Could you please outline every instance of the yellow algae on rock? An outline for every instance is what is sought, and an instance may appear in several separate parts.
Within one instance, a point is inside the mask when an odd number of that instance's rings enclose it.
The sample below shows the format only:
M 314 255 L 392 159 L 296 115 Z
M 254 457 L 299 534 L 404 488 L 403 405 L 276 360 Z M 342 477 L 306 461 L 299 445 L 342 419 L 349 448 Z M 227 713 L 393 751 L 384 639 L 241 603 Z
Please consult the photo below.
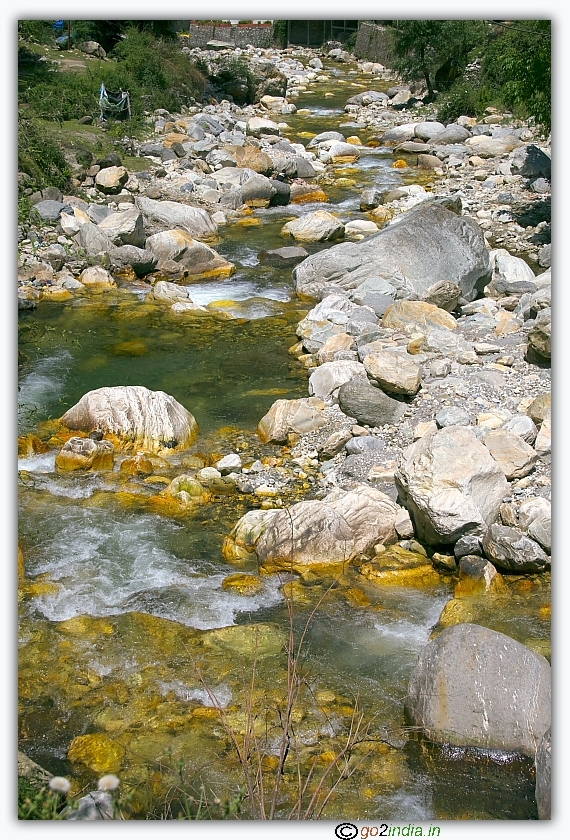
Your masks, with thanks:
M 403 169 L 408 167 L 408 164 L 402 159 L 398 159 L 392 164 L 392 168 Z
M 263 589 L 263 583 L 259 577 L 252 575 L 241 573 L 237 573 L 227 576 L 222 583 L 222 588 L 230 591 L 234 590 L 243 595 L 255 595 Z
M 356 587 L 352 587 L 344 593 L 346 598 L 350 605 L 357 607 L 365 607 L 371 604 L 370 600 L 364 591 Z
M 18 557 L 17 564 L 18 574 L 18 578 L 25 578 L 25 567 L 24 558 L 22 550 L 20 546 L 18 546 Z
M 112 635 L 115 631 L 113 625 L 107 620 L 103 618 L 96 618 L 86 615 L 80 615 L 73 618 L 57 623 L 56 628 L 63 633 L 75 636 L 85 636 L 91 638 L 97 638 L 103 635 Z
M 203 645 L 234 655 L 263 658 L 280 653 L 285 649 L 286 637 L 282 630 L 273 625 L 258 623 L 258 624 L 239 626 L 232 626 L 216 630 L 206 631 L 203 637 Z
M 147 476 L 152 474 L 154 470 L 153 465 L 146 453 L 138 453 L 137 455 L 124 459 L 121 463 L 120 468 L 120 472 L 127 475 L 141 476 L 142 475 Z
M 437 626 L 437 631 L 461 623 L 470 623 L 473 619 L 473 610 L 469 603 L 463 600 L 452 598 L 445 606 L 440 615 Z
M 125 753 L 125 748 L 102 733 L 77 736 L 72 742 L 67 755 L 68 760 L 84 764 L 96 773 L 110 773 L 117 772 L 121 769 Z
M 141 356 L 148 353 L 148 348 L 144 341 L 140 339 L 133 339 L 133 340 L 121 342 L 115 345 L 111 348 L 111 352 L 113 355 L 134 356 Z
M 114 446 L 110 441 L 104 440 L 97 441 L 89 438 L 71 437 L 64 445 L 56 457 L 55 465 L 58 472 L 111 470 L 114 464 Z
M 422 554 L 405 550 L 400 546 L 396 545 L 389 548 L 369 562 L 363 564 L 360 568 L 360 573 L 369 580 L 379 584 L 401 586 L 430 586 L 440 584 L 440 576 Z
M 26 458 L 36 454 L 41 454 L 48 451 L 48 446 L 37 435 L 31 434 L 18 436 L 18 457 L 22 458 Z

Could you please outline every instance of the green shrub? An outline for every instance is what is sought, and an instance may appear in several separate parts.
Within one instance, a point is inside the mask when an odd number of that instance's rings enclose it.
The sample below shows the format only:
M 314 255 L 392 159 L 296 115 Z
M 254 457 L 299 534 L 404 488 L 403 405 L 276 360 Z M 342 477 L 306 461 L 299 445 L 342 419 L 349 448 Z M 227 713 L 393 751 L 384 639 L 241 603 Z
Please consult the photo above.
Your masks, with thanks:
M 478 86 L 462 79 L 456 81 L 447 92 L 439 97 L 437 101 L 438 106 L 437 113 L 438 119 L 443 122 L 453 122 L 461 115 L 476 117 L 482 114 L 487 106 L 493 99 L 490 89 L 485 86 Z
M 54 143 L 46 132 L 36 121 L 25 116 L 19 111 L 18 116 L 18 169 L 29 175 L 33 182 L 33 188 L 38 189 L 49 186 L 57 187 L 64 192 L 68 192 L 70 188 L 70 171 L 66 160 L 59 146 Z

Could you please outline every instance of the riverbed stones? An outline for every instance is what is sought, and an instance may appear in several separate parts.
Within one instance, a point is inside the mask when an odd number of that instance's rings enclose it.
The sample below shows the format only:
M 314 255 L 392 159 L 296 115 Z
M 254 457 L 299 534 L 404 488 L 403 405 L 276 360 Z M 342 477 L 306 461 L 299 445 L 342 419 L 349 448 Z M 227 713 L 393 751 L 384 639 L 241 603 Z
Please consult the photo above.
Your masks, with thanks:
M 483 443 L 503 470 L 508 480 L 524 477 L 532 471 L 538 458 L 537 452 L 518 435 L 503 429 L 497 429 L 488 433 L 483 439 Z
M 125 751 L 123 746 L 103 733 L 94 733 L 75 737 L 68 750 L 67 757 L 69 761 L 82 763 L 98 774 L 118 772 L 122 767 Z
M 260 421 L 257 428 L 257 433 L 262 443 L 285 443 L 289 433 L 304 434 L 318 429 L 327 422 L 322 410 L 326 404 L 319 398 L 305 398 L 296 400 L 277 400 Z
M 409 510 L 418 539 L 428 544 L 452 544 L 465 534 L 484 534 L 488 526 L 497 518 L 503 498 L 509 495 L 508 484 L 503 471 L 469 427 L 451 426 L 436 432 L 429 432 L 401 453 L 395 476 L 395 481 L 405 507 Z
M 467 623 L 447 628 L 424 647 L 411 677 L 405 704 L 406 712 L 413 725 L 419 727 L 432 742 L 517 752 L 534 757 L 543 735 L 550 725 L 550 705 L 551 683 L 550 667 L 546 659 L 508 636 L 478 625 Z
M 184 230 L 173 229 L 156 233 L 146 239 L 146 248 L 156 257 L 158 270 L 165 274 L 176 277 L 179 281 L 187 277 L 193 280 L 206 277 L 229 277 L 235 270 L 234 264 L 221 257 L 216 251 L 204 243 L 197 240 Z
M 109 166 L 98 171 L 95 177 L 95 185 L 98 190 L 105 194 L 115 194 L 120 193 L 123 187 L 128 180 L 129 174 L 124 166 Z
M 338 389 L 345 383 L 354 378 L 364 378 L 366 374 L 365 366 L 357 361 L 340 360 L 324 363 L 314 370 L 309 379 L 309 392 L 311 396 L 315 396 L 327 402 L 336 402 L 338 398 Z
M 340 386 L 338 394 L 338 402 L 341 409 L 347 416 L 352 417 L 360 423 L 372 427 L 380 427 L 396 423 L 402 416 L 405 410 L 405 405 L 389 396 L 379 389 L 371 385 L 367 379 L 354 378 Z
M 314 212 L 301 217 L 284 225 L 281 231 L 282 235 L 291 235 L 295 240 L 309 242 L 328 241 L 344 237 L 344 226 L 340 220 L 326 210 L 318 210 Z
M 139 210 L 133 209 L 111 214 L 101 221 L 98 226 L 101 231 L 117 246 L 126 245 L 132 245 L 136 247 L 143 248 L 145 243 L 145 234 L 143 217 Z
M 483 538 L 483 549 L 487 557 L 498 567 L 507 571 L 522 573 L 542 572 L 550 567 L 550 558 L 537 543 L 514 528 L 494 523 L 488 529 Z
M 309 257 L 294 268 L 293 274 L 296 291 L 307 296 L 321 299 L 334 290 L 341 288 L 347 291 L 356 288 L 369 278 L 378 277 L 385 279 L 396 289 L 398 298 L 419 297 L 437 282 L 446 281 L 457 283 L 466 299 L 472 300 L 490 279 L 490 267 L 488 253 L 482 231 L 472 219 L 461 217 L 434 202 L 426 201 L 399 217 L 389 226 L 357 243 L 343 243 Z
M 136 205 L 146 219 L 170 229 L 181 228 L 195 238 L 200 239 L 209 239 L 217 236 L 217 226 L 213 221 L 210 216 L 204 209 L 172 201 L 160 201 L 138 195 L 135 200 Z
M 62 424 L 71 429 L 89 432 L 96 430 L 116 436 L 123 447 L 154 451 L 188 448 L 198 436 L 198 426 L 193 416 L 171 396 L 161 391 L 152 391 L 142 386 L 113 386 L 93 390 L 84 395 L 77 404 L 67 411 L 61 419 Z
M 363 364 L 369 378 L 375 382 L 386 394 L 393 395 L 414 396 L 420 388 L 421 380 L 421 369 L 407 352 L 388 349 L 383 351 L 376 351 L 364 357 Z
M 56 470 L 60 472 L 91 471 L 112 470 L 114 462 L 114 446 L 110 441 L 104 440 L 99 441 L 88 438 L 73 437 L 68 439 L 56 457 L 55 462 Z

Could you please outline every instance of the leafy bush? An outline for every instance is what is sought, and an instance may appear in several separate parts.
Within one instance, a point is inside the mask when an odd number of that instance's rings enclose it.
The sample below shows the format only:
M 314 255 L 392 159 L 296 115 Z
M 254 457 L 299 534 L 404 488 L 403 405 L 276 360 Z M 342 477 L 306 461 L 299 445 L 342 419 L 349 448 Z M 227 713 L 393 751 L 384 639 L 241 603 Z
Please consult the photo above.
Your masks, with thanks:
M 36 121 L 25 116 L 19 111 L 18 116 L 18 169 L 29 175 L 33 182 L 33 188 L 38 189 L 49 186 L 54 186 L 65 192 L 70 190 L 70 171 L 66 160 L 60 148 L 53 142 L 45 131 Z
M 493 98 L 491 92 L 488 87 L 474 85 L 466 80 L 462 79 L 456 81 L 446 93 L 437 98 L 438 106 L 437 115 L 439 120 L 445 123 L 454 121 L 460 116 L 464 115 L 474 117 L 480 116 Z

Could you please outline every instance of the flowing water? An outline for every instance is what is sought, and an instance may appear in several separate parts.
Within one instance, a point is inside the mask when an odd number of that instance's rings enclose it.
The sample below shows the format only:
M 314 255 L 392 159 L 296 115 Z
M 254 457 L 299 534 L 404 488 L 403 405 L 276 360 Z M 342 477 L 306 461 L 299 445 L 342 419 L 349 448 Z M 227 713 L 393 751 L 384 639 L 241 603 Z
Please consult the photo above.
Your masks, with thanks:
M 354 751 L 362 765 L 329 802 L 322 816 L 417 821 L 439 819 L 537 819 L 532 763 L 519 757 L 474 750 L 437 748 L 404 733 L 403 702 L 411 669 L 454 588 L 449 578 L 428 589 L 378 587 L 350 570 L 339 580 L 289 581 L 295 609 L 290 613 L 280 577 L 265 576 L 260 590 L 251 595 L 221 585 L 236 569 L 222 558 L 222 540 L 251 503 L 241 497 L 220 497 L 185 516 L 166 516 L 152 509 L 152 497 L 184 468 L 174 457 L 164 468 L 164 477 L 126 478 L 117 472 L 82 475 L 56 473 L 55 449 L 20 459 L 19 538 L 27 569 L 20 602 L 20 747 L 55 774 L 75 774 L 74 791 L 88 789 L 104 769 L 115 769 L 134 792 L 135 818 L 158 814 L 180 759 L 193 782 L 204 780 L 221 798 L 244 783 L 229 740 L 213 704 L 218 703 L 235 732 L 244 731 L 244 705 L 249 696 L 273 752 L 279 754 L 279 729 L 268 710 L 283 707 L 287 681 L 287 657 L 283 652 L 291 627 L 298 642 L 305 629 L 301 667 L 307 683 L 292 715 L 300 767 L 326 767 L 360 709 L 370 733 Z M 230 280 L 194 283 L 190 295 L 199 304 L 219 302 L 220 315 L 182 316 L 145 301 L 140 285 L 65 303 L 44 302 L 21 318 L 19 340 L 22 361 L 19 389 L 19 433 L 36 433 L 95 387 L 136 384 L 171 394 L 196 417 L 202 434 L 192 451 L 203 455 L 240 451 L 253 458 L 279 456 L 280 448 L 260 445 L 254 428 L 275 399 L 307 396 L 307 372 L 287 353 L 307 306 L 294 297 L 290 271 L 259 264 L 258 251 L 285 245 L 280 229 L 289 218 L 324 206 L 319 204 L 255 210 L 257 225 L 222 227 L 218 251 L 237 265 Z M 404 180 L 388 153 L 370 147 L 355 166 L 340 168 L 344 182 L 327 188 L 328 206 L 344 219 L 361 218 L 358 195 L 367 186 L 389 187 Z M 549 634 L 537 616 L 549 598 L 545 582 L 513 583 L 502 607 L 480 620 L 545 650 Z M 336 70 L 327 100 L 316 91 L 304 93 L 296 103 L 312 113 L 288 117 L 291 140 L 347 125 L 343 104 L 352 93 L 379 85 Z M 78 736 L 103 735 L 90 766 L 66 757 L 71 742 Z M 283 776 L 283 817 L 294 798 L 294 771 Z M 359 126 L 347 127 L 366 143 L 372 136 Z

